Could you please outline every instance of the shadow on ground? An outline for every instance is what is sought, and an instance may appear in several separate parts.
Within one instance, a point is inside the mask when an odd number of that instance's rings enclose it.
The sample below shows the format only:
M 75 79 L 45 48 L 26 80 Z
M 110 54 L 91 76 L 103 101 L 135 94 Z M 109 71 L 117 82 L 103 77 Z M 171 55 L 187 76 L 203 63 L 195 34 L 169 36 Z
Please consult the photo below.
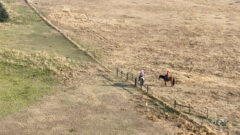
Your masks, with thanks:
M 129 88 L 135 88 L 134 85 L 121 83 L 114 83 L 111 85 L 102 85 L 105 86 L 116 87 L 120 87 L 126 91 L 131 94 L 132 94 L 134 93 L 130 91 Z

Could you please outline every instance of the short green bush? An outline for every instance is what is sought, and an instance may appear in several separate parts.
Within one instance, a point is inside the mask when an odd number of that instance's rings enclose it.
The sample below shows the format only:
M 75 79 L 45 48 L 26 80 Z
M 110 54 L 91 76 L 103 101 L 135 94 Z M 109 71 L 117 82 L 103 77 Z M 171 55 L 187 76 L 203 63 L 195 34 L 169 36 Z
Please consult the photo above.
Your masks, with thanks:
M 2 3 L 0 3 L 0 22 L 4 22 L 8 20 L 9 18 L 8 12 L 7 12 Z

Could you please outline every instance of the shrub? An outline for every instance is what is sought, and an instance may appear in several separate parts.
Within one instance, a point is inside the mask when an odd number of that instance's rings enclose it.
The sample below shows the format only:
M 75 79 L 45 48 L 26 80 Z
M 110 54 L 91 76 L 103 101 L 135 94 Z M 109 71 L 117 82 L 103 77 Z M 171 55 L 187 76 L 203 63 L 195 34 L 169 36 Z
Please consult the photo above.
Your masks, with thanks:
M 8 12 L 6 10 L 1 2 L 0 3 L 0 22 L 4 22 L 8 20 L 9 18 Z

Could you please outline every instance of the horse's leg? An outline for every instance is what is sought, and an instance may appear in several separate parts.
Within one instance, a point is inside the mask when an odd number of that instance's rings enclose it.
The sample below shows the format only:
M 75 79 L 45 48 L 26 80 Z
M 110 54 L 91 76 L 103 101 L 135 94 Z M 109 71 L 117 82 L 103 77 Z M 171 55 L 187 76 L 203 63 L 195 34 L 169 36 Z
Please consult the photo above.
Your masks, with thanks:
M 175 79 L 173 77 L 173 87 L 175 83 Z
M 165 82 L 165 87 L 166 85 L 166 80 Z

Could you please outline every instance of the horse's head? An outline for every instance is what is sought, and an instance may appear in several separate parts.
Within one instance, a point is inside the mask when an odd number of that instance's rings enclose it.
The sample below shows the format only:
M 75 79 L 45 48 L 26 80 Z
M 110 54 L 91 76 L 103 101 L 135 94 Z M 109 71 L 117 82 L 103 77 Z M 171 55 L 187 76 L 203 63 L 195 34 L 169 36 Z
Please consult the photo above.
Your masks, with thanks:
M 159 75 L 159 80 L 160 78 L 165 79 L 165 76 L 163 75 Z

